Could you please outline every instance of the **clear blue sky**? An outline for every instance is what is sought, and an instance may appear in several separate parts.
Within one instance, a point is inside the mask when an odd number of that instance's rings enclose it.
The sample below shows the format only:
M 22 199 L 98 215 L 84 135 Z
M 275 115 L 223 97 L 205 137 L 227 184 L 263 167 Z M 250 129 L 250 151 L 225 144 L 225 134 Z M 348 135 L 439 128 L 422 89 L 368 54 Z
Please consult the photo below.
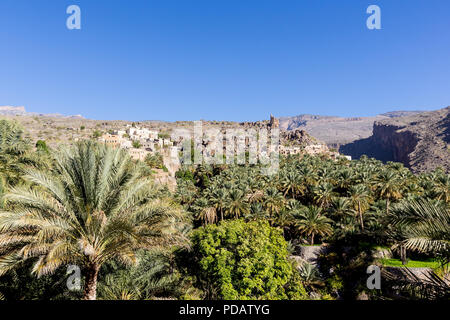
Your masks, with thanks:
M 176 0 L 143 1 L 59 0 L 0 0 L 0 105 L 23 105 L 31 112 L 78 114 L 95 119 L 158 120 L 233 120 L 237 121 L 266 119 L 272 113 L 277 116 L 289 116 L 305 113 L 346 116 L 365 116 L 395 110 L 436 109 L 450 105 L 450 0 L 348 0 L 344 1 L 330 0 Z M 66 8 L 72 4 L 80 5 L 82 12 L 82 29 L 69 31 L 66 27 Z M 382 30 L 367 30 L 366 25 L 366 9 L 371 3 L 381 6 Z

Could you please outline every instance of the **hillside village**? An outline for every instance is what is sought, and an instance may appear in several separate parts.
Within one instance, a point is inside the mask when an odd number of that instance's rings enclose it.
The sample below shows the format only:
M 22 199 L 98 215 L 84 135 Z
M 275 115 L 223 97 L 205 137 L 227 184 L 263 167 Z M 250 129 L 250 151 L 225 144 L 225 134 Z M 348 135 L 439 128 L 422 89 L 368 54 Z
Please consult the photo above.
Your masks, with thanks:
M 182 128 L 192 131 L 194 122 L 186 121 L 169 122 L 159 121 L 145 121 L 135 122 L 118 120 L 108 121 L 86 119 L 79 115 L 75 116 L 67 116 L 52 114 L 40 114 L 27 112 L 24 107 L 5 106 L 0 108 L 0 116 L 18 121 L 24 128 L 26 134 L 34 145 L 38 140 L 43 140 L 51 147 L 55 148 L 63 144 L 88 139 L 96 139 L 114 147 L 125 148 L 133 159 L 144 161 L 147 156 L 161 155 L 166 170 L 156 169 L 156 175 L 161 182 L 175 185 L 175 174 L 180 167 L 179 154 L 184 150 L 180 140 L 173 142 L 170 136 L 173 130 Z M 280 120 L 270 114 L 270 119 L 254 122 L 244 122 L 202 121 L 202 125 L 205 130 L 212 128 L 218 129 L 223 133 L 230 129 L 243 129 L 245 133 L 250 129 L 280 129 L 280 143 L 277 151 L 281 155 L 300 155 L 304 154 L 326 156 L 336 160 L 343 155 L 331 149 L 323 142 L 309 135 L 305 130 L 299 129 L 287 131 L 280 127 Z M 217 150 L 216 141 L 203 141 L 195 146 L 197 150 L 201 150 L 208 155 L 213 150 Z M 223 147 L 225 153 L 226 146 L 225 141 Z M 244 139 L 247 146 L 249 139 Z M 350 160 L 349 156 L 343 156 Z
M 146 128 L 142 128 L 127 124 L 125 130 L 114 130 L 110 133 L 106 133 L 102 135 L 99 141 L 103 142 L 114 147 L 119 147 L 128 150 L 130 155 L 133 159 L 143 161 L 148 154 L 153 154 L 157 152 L 162 152 L 170 146 L 170 150 L 176 149 L 172 141 L 168 137 L 164 138 L 159 135 L 158 131 L 150 130 Z
M 169 170 L 172 176 L 175 174 L 174 170 L 178 169 L 180 165 L 178 157 L 178 154 L 183 151 L 183 147 L 180 141 L 172 141 L 170 137 L 166 134 L 162 134 L 155 130 L 151 130 L 143 127 L 139 127 L 134 124 L 127 124 L 124 128 L 113 130 L 102 135 L 98 140 L 114 147 L 119 147 L 127 150 L 133 159 L 143 161 L 148 155 L 161 154 L 164 160 L 164 164 Z M 330 151 L 328 147 L 323 143 L 311 137 L 305 132 L 301 130 L 292 132 L 288 134 L 284 133 L 281 134 L 281 143 L 276 151 L 283 155 L 299 155 L 303 154 L 316 155 L 326 155 L 333 159 L 337 159 L 342 156 L 350 160 L 352 157 L 340 155 L 337 151 Z M 215 141 L 202 141 L 197 143 L 196 148 L 203 151 L 208 155 L 214 156 L 214 151 L 210 155 L 208 150 L 217 150 L 217 146 Z M 279 121 L 271 115 L 270 121 L 266 126 L 268 130 L 279 128 Z M 244 142 L 247 147 L 250 142 L 246 138 Z M 226 145 L 224 141 L 223 148 L 225 153 Z

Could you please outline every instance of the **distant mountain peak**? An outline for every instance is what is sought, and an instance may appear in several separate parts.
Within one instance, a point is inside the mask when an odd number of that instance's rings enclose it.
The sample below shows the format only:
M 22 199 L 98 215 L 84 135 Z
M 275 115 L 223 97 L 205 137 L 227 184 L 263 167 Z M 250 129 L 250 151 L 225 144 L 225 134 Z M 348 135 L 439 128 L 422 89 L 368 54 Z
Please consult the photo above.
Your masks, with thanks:
M 24 106 L 0 106 L 0 114 L 6 114 L 13 115 L 22 114 L 26 114 L 26 111 Z
M 47 114 L 31 112 L 27 112 L 24 106 L 0 106 L 0 115 L 9 115 L 36 116 L 54 117 L 57 118 L 77 118 L 84 119 L 84 117 L 83 116 L 79 114 L 66 116 L 58 113 L 52 114 Z
M 397 111 L 387 112 L 379 115 L 384 116 L 391 118 L 407 116 L 415 115 L 416 114 L 422 113 L 425 111 L 418 111 L 420 110 L 414 111 L 406 111 L 400 110 L 402 111 Z

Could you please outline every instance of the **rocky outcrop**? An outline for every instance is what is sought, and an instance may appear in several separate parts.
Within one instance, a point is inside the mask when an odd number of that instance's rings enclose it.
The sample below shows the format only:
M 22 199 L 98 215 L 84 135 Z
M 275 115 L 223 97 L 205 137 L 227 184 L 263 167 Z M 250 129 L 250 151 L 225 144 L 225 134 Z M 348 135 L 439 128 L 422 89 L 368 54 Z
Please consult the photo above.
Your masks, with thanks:
M 309 134 L 326 143 L 328 147 L 338 149 L 341 145 L 350 143 L 357 140 L 369 138 L 372 134 L 374 122 L 404 116 L 418 115 L 421 111 L 394 111 L 371 117 L 342 117 L 328 116 L 310 115 L 306 114 L 290 117 L 286 117 L 280 118 L 280 130 L 292 130 L 301 129 L 306 130 Z
M 414 132 L 407 130 L 406 126 L 400 126 L 392 125 L 381 122 L 375 122 L 373 129 L 373 139 L 375 143 L 389 153 L 392 161 L 404 163 L 408 167 L 410 163 L 409 155 L 413 152 L 419 141 L 418 135 Z
M 361 139 L 342 146 L 339 152 L 350 155 L 354 158 L 358 158 L 364 154 L 368 156 L 384 161 L 390 161 L 401 162 L 407 167 L 411 168 L 414 172 L 420 172 L 433 170 L 439 167 L 448 172 L 450 171 L 450 107 L 435 111 L 425 112 L 411 116 L 399 117 L 374 122 L 372 137 Z
M 308 134 L 305 130 L 297 129 L 296 130 L 288 131 L 281 131 L 280 133 L 280 137 L 282 144 L 288 144 L 291 142 L 295 143 L 296 145 L 300 145 L 319 144 L 318 140 Z
M 166 185 L 171 192 L 175 192 L 177 185 L 176 178 L 172 176 L 167 172 L 161 169 L 151 169 L 155 172 L 153 172 L 153 177 L 156 184 L 162 185 Z

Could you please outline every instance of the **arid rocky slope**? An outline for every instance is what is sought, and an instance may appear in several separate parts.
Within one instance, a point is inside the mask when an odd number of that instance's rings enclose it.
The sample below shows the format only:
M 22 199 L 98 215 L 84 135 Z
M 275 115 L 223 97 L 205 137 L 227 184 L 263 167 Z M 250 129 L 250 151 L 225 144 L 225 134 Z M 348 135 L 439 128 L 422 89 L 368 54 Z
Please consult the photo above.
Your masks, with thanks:
M 424 112 L 400 111 L 387 113 L 373 117 L 344 118 L 325 116 L 302 115 L 288 118 L 280 118 L 276 124 L 281 130 L 280 137 L 284 146 L 315 145 L 325 145 L 338 149 L 341 153 L 357 158 L 364 154 L 385 161 L 396 161 L 401 162 L 415 171 L 422 171 L 431 170 L 440 166 L 449 172 L 450 164 L 450 150 L 449 107 L 438 111 Z M 0 107 L 0 115 L 5 118 L 17 120 L 25 127 L 27 135 L 33 143 L 40 139 L 45 140 L 50 146 L 54 147 L 68 142 L 91 137 L 97 132 L 105 133 L 132 123 L 128 121 L 107 121 L 86 119 L 80 116 L 69 116 L 29 113 L 22 107 Z M 142 121 L 134 123 L 140 126 L 157 130 L 163 134 L 169 135 L 174 128 L 193 128 L 193 123 L 188 121 L 165 122 L 161 121 Z M 254 122 L 203 121 L 204 128 L 212 127 L 224 129 L 230 128 L 260 128 L 272 125 L 270 120 Z
M 368 138 L 355 141 L 349 144 L 344 145 L 339 149 L 342 153 L 350 155 L 355 158 L 357 158 L 364 154 L 385 161 L 392 161 L 401 162 L 406 166 L 417 172 L 428 171 L 440 167 L 447 171 L 450 171 L 450 107 L 435 111 L 425 112 L 419 114 L 376 121 L 373 126 L 373 135 Z
M 418 114 L 421 111 L 394 111 L 372 117 L 354 117 L 348 118 L 328 116 L 309 115 L 305 114 L 292 117 L 284 117 L 280 118 L 280 129 L 285 130 L 290 130 L 301 129 L 305 130 L 314 137 L 326 143 L 329 147 L 338 148 L 344 144 L 350 143 L 356 140 L 367 138 L 371 136 L 374 122 L 402 116 Z

